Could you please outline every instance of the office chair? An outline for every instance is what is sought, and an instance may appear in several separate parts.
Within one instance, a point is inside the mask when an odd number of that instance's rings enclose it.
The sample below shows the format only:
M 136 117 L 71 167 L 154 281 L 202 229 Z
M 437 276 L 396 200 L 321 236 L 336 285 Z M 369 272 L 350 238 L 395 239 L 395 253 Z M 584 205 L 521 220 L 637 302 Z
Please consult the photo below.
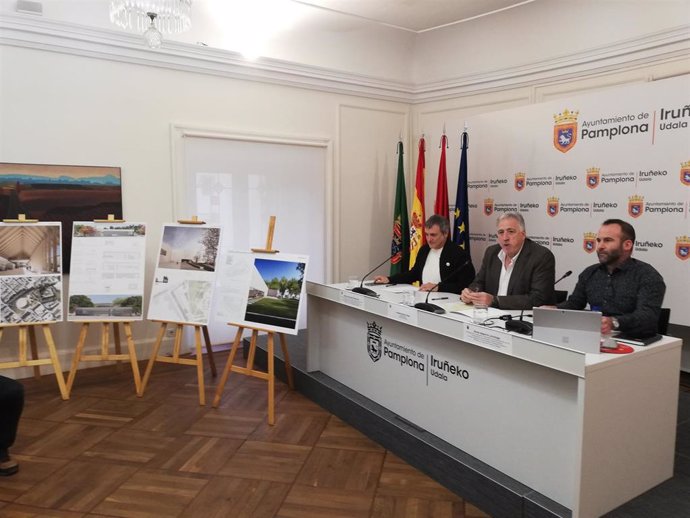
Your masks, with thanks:
M 668 326 L 670 318 L 670 308 L 661 308 L 659 316 L 658 323 L 657 332 L 660 334 L 665 335 L 667 334 Z

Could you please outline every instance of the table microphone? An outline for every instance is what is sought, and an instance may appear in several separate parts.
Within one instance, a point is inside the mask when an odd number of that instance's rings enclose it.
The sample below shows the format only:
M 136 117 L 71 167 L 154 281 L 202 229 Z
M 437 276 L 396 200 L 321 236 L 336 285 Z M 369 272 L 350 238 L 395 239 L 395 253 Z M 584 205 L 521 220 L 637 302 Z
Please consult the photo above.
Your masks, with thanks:
M 382 266 L 396 256 L 398 252 L 396 252 L 379 264 L 366 274 L 363 277 L 361 283 L 359 287 L 352 288 L 352 292 L 374 297 L 378 297 L 377 292 L 371 289 L 364 287 L 364 279 L 372 273 L 377 269 Z
M 428 302 L 432 289 L 427 294 L 425 302 L 416 303 L 414 307 L 421 310 L 438 314 L 444 314 L 447 312 L 443 308 L 437 305 Z M 451 278 L 456 275 L 462 270 L 469 264 L 471 264 L 471 260 L 469 258 L 467 261 L 457 268 L 450 273 L 447 277 L 437 284 L 436 284 L 435 288 L 438 287 L 441 282 L 447 281 Z
M 564 274 L 557 280 L 554 282 L 554 286 L 556 284 L 565 278 L 569 276 L 573 273 L 571 269 Z
M 520 315 L 519 320 L 513 319 L 509 320 L 505 322 L 505 328 L 509 331 L 513 331 L 518 333 L 527 335 L 531 335 L 533 330 L 533 324 L 529 322 L 523 321 L 523 317 L 524 309 L 522 309 Z M 565 277 L 573 272 L 570 272 L 563 276 Z

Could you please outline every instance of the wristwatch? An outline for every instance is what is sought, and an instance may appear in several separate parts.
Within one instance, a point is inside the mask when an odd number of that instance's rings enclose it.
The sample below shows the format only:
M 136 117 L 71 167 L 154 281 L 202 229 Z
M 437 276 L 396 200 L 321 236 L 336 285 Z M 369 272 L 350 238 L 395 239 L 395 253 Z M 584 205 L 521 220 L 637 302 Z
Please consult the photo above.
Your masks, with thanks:
M 618 330 L 620 326 L 620 324 L 617 318 L 615 317 L 611 317 L 611 323 L 614 330 Z

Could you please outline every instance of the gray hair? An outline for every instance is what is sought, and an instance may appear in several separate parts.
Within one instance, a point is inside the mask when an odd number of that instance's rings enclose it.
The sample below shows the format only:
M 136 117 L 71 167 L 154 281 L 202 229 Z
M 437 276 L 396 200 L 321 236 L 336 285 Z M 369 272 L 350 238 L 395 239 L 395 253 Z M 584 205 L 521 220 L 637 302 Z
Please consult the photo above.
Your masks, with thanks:
M 522 215 L 518 213 L 514 212 L 509 212 L 501 215 L 497 218 L 496 225 L 499 226 L 500 222 L 506 219 L 513 219 L 517 220 L 522 231 L 526 231 L 525 221 Z
M 448 219 L 438 214 L 433 214 L 435 215 L 430 216 L 425 223 L 425 228 L 430 229 L 435 225 L 438 225 L 440 230 L 442 234 L 448 234 L 450 230 L 450 225 Z

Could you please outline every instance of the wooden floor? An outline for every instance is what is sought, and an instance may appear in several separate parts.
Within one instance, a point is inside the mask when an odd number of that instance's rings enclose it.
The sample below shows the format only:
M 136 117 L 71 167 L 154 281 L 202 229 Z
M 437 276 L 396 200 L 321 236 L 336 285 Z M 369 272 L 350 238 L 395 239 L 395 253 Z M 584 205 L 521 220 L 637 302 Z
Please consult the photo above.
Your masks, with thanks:
M 451 518 L 487 516 L 321 408 L 278 381 L 276 385 L 276 425 L 271 427 L 266 424 L 266 382 L 231 374 L 219 409 L 198 405 L 195 367 L 156 364 L 144 398 L 135 397 L 131 372 L 126 365 L 79 370 L 69 402 L 60 399 L 54 376 L 23 380 L 27 395 L 17 442 L 10 452 L 20 464 L 20 473 L 0 480 L 0 517 L 117 517 L 330 518 Z M 207 371 L 207 401 L 212 401 L 216 383 Z M 215 355 L 217 364 L 223 366 L 227 357 L 223 353 Z

